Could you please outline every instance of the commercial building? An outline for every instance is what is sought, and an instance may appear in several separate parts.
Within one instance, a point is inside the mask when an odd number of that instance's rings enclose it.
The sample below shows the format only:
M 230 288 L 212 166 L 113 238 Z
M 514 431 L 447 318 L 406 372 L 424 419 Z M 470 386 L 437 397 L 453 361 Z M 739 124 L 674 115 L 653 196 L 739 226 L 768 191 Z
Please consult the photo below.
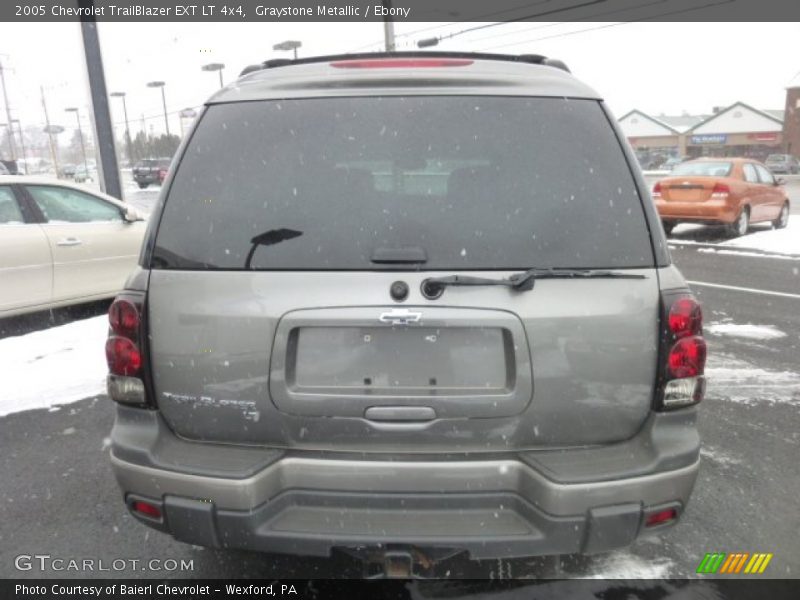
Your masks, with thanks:
M 760 110 L 739 101 L 727 107 L 716 107 L 710 115 L 652 116 L 638 110 L 631 111 L 619 119 L 621 128 L 645 166 L 656 166 L 651 164 L 672 156 L 690 157 L 707 156 L 747 156 L 762 160 L 769 154 L 785 152 L 784 148 L 791 143 L 795 152 L 800 151 L 800 87 L 789 90 L 787 97 L 787 113 L 791 96 L 794 108 L 791 114 L 794 128 L 791 132 L 793 142 L 784 142 L 784 110 Z

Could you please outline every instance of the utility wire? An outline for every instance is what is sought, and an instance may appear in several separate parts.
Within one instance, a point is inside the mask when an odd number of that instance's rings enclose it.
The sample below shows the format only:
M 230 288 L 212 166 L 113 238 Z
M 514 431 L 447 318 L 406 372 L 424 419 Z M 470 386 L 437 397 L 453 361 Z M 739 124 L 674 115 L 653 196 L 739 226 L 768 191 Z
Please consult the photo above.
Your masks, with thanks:
M 439 41 L 452 38 L 469 32 L 481 30 L 522 21 L 526 21 L 534 18 L 558 13 L 565 12 L 598 4 L 604 4 L 609 0 L 586 0 L 585 2 L 564 7 L 511 19 L 501 22 L 493 23 L 472 27 L 455 32 L 451 34 L 438 37 Z
M 470 42 L 476 42 L 525 33 L 532 31 L 560 26 L 572 23 L 577 23 L 583 21 L 591 21 L 598 17 L 606 16 L 631 10 L 627 7 L 592 14 L 572 20 L 545 24 L 523 29 L 476 38 L 471 38 Z M 636 7 L 638 9 L 665 3 L 670 0 L 654 0 Z
M 565 37 L 598 30 L 606 29 L 660 18 L 660 17 L 669 16 L 700 10 L 707 8 L 729 4 L 737 0 L 721 0 L 716 2 L 711 2 L 703 5 L 672 11 L 665 12 L 629 21 L 619 22 L 563 33 L 522 41 L 483 48 L 478 51 L 493 50 L 517 45 Z
M 539 0 L 536 2 L 523 4 L 513 7 L 476 16 L 473 20 L 480 21 L 484 19 L 502 14 L 551 2 L 553 0 Z M 418 34 L 459 24 L 463 22 L 450 22 L 414 30 L 409 32 L 396 34 L 395 38 L 408 37 Z M 384 44 L 383 39 L 357 48 L 348 52 L 357 52 L 374 46 Z

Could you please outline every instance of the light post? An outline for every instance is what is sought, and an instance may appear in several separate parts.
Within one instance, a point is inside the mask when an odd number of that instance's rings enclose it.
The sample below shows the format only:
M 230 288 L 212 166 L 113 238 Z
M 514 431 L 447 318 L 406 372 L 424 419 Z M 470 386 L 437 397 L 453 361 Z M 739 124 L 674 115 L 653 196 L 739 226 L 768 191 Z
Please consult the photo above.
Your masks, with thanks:
M 112 97 L 118 97 L 122 99 L 125 122 L 125 132 L 126 144 L 128 155 L 128 159 L 131 166 L 133 166 L 134 158 L 133 154 L 129 123 L 126 102 L 126 92 L 113 92 L 109 95 Z
M 88 165 L 85 147 L 80 120 L 79 111 L 80 110 L 76 107 L 65 108 L 65 112 L 73 112 L 76 114 L 76 118 L 78 127 L 79 136 L 83 158 L 84 166 L 86 172 L 88 175 Z
M 3 65 L 0 62 L 0 84 L 2 87 L 3 96 L 6 112 L 9 136 L 9 142 L 11 154 L 9 158 L 13 161 L 16 160 L 16 151 L 14 143 L 12 124 L 11 111 L 6 88 Z
M 154 88 L 161 88 L 162 101 L 164 114 L 166 133 L 168 137 L 170 134 L 168 121 L 167 110 L 167 106 L 166 104 L 164 86 L 165 88 L 165 82 L 161 81 L 154 81 L 147 83 L 147 87 Z
M 222 71 L 226 66 L 222 63 L 210 63 L 205 65 L 201 66 L 201 70 L 207 72 L 212 72 L 217 71 L 219 76 L 219 80 L 220 88 L 224 86 L 223 82 L 223 78 Z
M 25 170 L 27 175 L 28 170 L 27 155 L 26 149 L 24 143 L 23 131 L 19 119 L 13 119 L 12 122 L 16 124 L 19 133 L 20 143 L 23 158 L 25 162 Z
M 297 49 L 302 46 L 302 42 L 295 40 L 287 40 L 280 43 L 273 45 L 273 50 L 280 51 L 293 51 L 293 56 L 295 60 L 298 58 L 297 53 Z

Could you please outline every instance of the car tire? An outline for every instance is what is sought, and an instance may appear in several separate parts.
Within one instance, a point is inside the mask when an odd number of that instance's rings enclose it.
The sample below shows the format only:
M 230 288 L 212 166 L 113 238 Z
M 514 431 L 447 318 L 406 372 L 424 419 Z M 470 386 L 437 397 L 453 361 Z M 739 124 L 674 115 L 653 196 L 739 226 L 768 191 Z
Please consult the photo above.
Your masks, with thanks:
M 138 183 L 138 187 L 141 189 L 143 189 L 147 188 L 149 184 L 147 183 Z
M 672 232 L 674 228 L 677 224 L 673 222 L 662 221 L 662 225 L 666 235 L 669 236 Z
M 727 230 L 731 238 L 732 237 L 739 237 L 745 235 L 749 228 L 749 207 L 743 207 L 734 222 L 729 225 Z
M 783 229 L 788 225 L 790 210 L 789 202 L 788 201 L 783 204 L 780 214 L 772 223 L 773 229 Z

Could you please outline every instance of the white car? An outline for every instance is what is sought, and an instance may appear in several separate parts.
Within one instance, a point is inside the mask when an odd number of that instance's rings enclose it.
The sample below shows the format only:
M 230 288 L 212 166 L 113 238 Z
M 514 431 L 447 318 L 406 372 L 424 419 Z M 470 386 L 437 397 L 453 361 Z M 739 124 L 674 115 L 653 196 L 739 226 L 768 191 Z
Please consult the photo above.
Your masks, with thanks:
M 0 318 L 40 310 L 112 297 L 121 290 L 127 277 L 136 265 L 146 226 L 146 217 L 122 201 L 96 191 L 49 178 L 8 176 L 0 179 Z

